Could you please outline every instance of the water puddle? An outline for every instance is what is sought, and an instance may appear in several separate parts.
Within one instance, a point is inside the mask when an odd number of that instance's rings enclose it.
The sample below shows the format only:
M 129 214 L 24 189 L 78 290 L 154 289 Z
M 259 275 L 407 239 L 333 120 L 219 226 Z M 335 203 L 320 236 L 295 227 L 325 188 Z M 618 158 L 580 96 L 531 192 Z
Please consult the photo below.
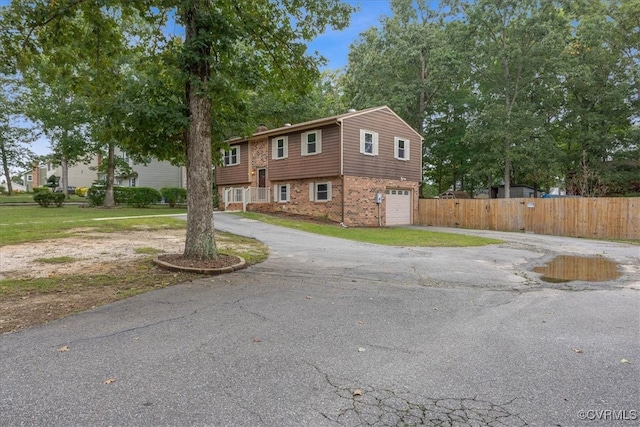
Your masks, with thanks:
M 616 279 L 622 275 L 617 269 L 617 264 L 607 258 L 599 257 L 584 257 L 576 256 L 562 255 L 553 259 L 545 266 L 534 267 L 534 271 L 542 274 L 541 280 L 552 283 L 560 283 L 579 280 L 580 281 L 601 282 Z

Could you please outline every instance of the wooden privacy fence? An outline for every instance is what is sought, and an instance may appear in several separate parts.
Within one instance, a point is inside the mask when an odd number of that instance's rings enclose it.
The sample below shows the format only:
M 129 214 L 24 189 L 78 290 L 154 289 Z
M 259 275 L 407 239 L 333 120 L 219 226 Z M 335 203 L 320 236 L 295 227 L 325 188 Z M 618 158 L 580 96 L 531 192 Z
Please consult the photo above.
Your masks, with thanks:
M 506 231 L 522 231 L 542 234 L 594 238 L 640 239 L 640 198 L 552 198 L 548 199 L 534 198 L 502 199 L 419 199 L 419 224 L 423 225 Z

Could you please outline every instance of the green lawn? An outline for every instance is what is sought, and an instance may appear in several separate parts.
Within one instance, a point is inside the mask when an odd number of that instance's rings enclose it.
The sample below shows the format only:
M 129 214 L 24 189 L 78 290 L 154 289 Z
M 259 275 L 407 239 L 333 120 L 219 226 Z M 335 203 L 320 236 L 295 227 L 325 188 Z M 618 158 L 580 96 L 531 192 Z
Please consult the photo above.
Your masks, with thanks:
M 392 246 L 452 247 L 475 246 L 504 243 L 500 240 L 488 238 L 451 233 L 435 232 L 397 227 L 389 228 L 366 228 L 354 227 L 344 228 L 339 225 L 323 224 L 287 219 L 269 215 L 249 212 L 236 213 L 246 218 L 258 220 L 266 223 L 300 230 L 317 234 L 357 241 Z
M 11 196 L 4 194 L 0 195 L 0 207 L 2 204 L 21 203 L 35 203 L 33 193 L 15 193 Z M 71 194 L 67 202 L 78 203 L 86 203 L 86 198 Z
M 155 229 L 186 228 L 186 221 L 170 217 L 171 214 L 186 214 L 186 208 L 170 208 L 166 206 L 156 206 L 142 209 L 132 208 L 115 208 L 111 209 L 95 208 L 85 208 L 74 205 L 66 205 L 60 208 L 54 207 L 44 208 L 37 206 L 26 205 L 22 206 L 9 206 L 0 204 L 0 246 L 54 238 L 68 237 L 73 234 L 75 229 L 91 229 L 102 232 L 110 232 L 131 229 Z M 102 220 L 116 217 L 118 220 Z

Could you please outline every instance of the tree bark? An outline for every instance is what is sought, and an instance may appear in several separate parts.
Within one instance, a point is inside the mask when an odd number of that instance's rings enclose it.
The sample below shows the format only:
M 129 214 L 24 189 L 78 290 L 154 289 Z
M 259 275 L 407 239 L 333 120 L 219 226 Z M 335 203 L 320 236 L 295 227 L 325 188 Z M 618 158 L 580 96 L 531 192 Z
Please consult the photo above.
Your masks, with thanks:
M 114 186 L 115 164 L 115 146 L 113 143 L 109 143 L 108 147 L 107 166 L 107 177 L 106 182 L 105 197 L 103 203 L 103 207 L 108 208 L 115 207 Z
M 511 162 L 509 150 L 510 145 L 507 137 L 507 142 L 505 148 L 505 154 L 504 177 L 504 198 L 509 200 L 510 196 L 510 176 Z
M 7 185 L 7 191 L 9 196 L 13 195 L 13 191 L 11 178 L 10 171 L 8 166 L 8 162 L 6 153 L 4 148 L 4 144 L 0 144 L 0 153 L 2 160 L 3 170 Z
M 63 157 L 61 161 L 61 176 L 60 185 L 62 188 L 63 194 L 65 195 L 65 199 L 69 199 L 68 188 L 68 162 L 66 157 Z
M 218 255 L 215 241 L 213 221 L 212 170 L 211 135 L 211 100 L 207 97 L 206 88 L 209 77 L 209 61 L 210 47 L 202 44 L 193 43 L 193 39 L 203 30 L 198 25 L 197 16 L 199 3 L 193 2 L 185 12 L 185 46 L 195 58 L 188 66 L 189 78 L 186 93 L 190 118 L 186 141 L 187 197 L 187 230 L 184 254 L 185 258 L 202 260 L 207 259 L 216 259 Z

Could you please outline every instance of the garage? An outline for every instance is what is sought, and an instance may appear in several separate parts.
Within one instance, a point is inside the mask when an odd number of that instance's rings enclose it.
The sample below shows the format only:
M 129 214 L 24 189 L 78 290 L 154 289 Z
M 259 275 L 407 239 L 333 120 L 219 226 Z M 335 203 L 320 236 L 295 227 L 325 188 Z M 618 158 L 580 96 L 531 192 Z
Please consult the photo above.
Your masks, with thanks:
M 404 225 L 411 224 L 411 203 L 412 199 L 411 194 L 411 190 L 393 189 L 386 189 L 386 226 L 395 225 Z

